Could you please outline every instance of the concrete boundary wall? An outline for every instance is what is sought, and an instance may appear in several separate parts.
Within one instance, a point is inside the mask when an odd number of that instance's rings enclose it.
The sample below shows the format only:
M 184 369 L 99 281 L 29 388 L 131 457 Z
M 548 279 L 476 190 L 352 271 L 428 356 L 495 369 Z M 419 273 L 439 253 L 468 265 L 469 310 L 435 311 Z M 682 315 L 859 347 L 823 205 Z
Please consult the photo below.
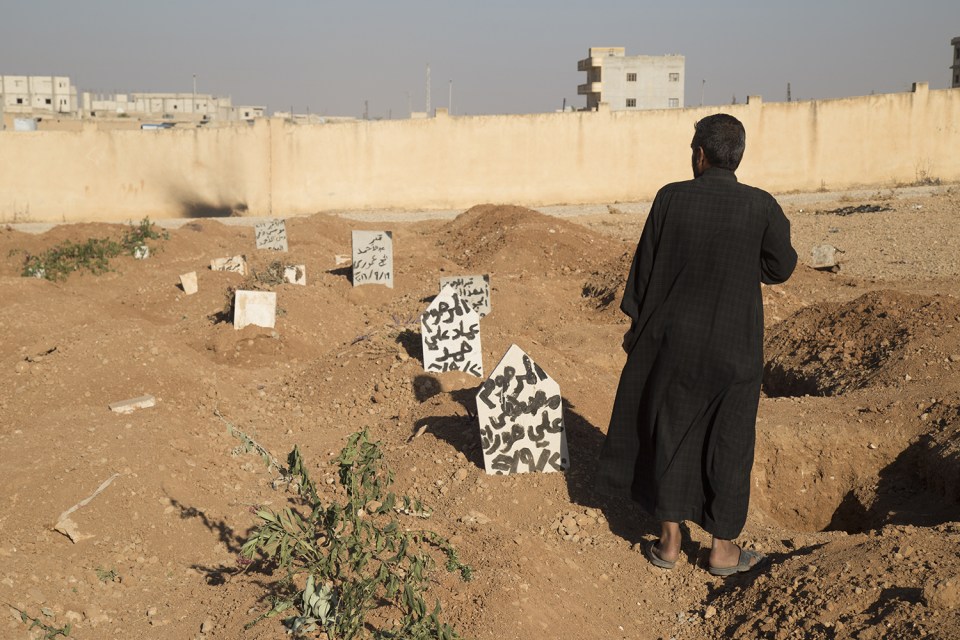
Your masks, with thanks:
M 497 116 L 451 117 L 441 112 L 433 119 L 296 125 L 277 119 L 260 119 L 253 124 L 211 129 L 147 131 L 49 131 L 0 133 L 0 222 L 79 221 L 231 215 L 281 216 L 348 209 L 459 209 L 486 202 L 537 205 L 649 200 L 662 184 L 690 177 L 690 140 L 696 119 L 722 111 L 742 119 L 747 130 L 747 152 L 738 174 L 742 181 L 776 192 L 891 186 L 933 180 L 960 181 L 960 89 L 929 91 L 926 84 L 918 84 L 912 92 L 832 100 L 765 104 L 757 97 L 742 105 L 633 112 L 584 112 Z

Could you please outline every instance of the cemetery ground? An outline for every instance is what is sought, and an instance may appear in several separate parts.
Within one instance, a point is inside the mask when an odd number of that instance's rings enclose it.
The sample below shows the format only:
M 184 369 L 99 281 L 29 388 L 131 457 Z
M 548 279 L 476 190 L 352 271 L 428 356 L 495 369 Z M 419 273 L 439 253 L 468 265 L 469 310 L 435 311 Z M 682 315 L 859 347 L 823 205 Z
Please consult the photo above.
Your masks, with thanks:
M 784 199 L 801 262 L 788 284 L 764 289 L 767 374 L 759 411 L 750 516 L 741 541 L 770 555 L 769 569 L 722 580 L 704 571 L 709 539 L 695 527 L 686 528 L 681 560 L 672 572 L 652 567 L 637 549 L 658 527 L 633 504 L 596 495 L 590 487 L 624 357 L 619 344 L 626 325 L 616 306 L 645 215 L 620 205 L 565 220 L 510 206 L 478 206 L 450 221 L 358 223 L 323 214 L 287 220 L 288 254 L 254 249 L 254 229 L 198 219 L 171 230 L 144 261 L 118 256 L 106 274 L 74 273 L 61 283 L 20 276 L 24 258 L 69 239 L 77 242 L 117 232 L 116 225 L 62 225 L 40 235 L 0 229 L 0 487 L 0 637 L 41 638 L 70 623 L 70 638 L 285 638 L 280 616 L 243 628 L 270 607 L 269 595 L 281 572 L 237 561 L 241 547 L 257 521 L 251 507 L 284 508 L 292 497 L 269 466 L 227 427 L 246 434 L 282 462 L 297 444 L 323 498 L 335 498 L 336 457 L 350 434 L 367 427 L 396 475 L 395 490 L 420 498 L 433 513 L 427 520 L 399 514 L 402 525 L 430 529 L 450 539 L 474 574 L 468 583 L 438 567 L 426 596 L 466 638 L 528 638 L 960 638 L 960 188 L 944 187 L 929 193 L 879 191 L 861 199 L 820 194 Z M 428 374 L 422 369 L 419 318 L 444 276 L 490 273 L 492 312 L 481 321 L 484 373 L 489 372 L 513 342 L 522 348 L 561 385 L 571 464 L 567 472 L 494 476 L 485 474 L 474 397 L 480 379 L 460 373 Z M 245 276 L 208 270 L 210 259 L 243 254 L 256 270 L 276 260 L 306 265 L 307 285 L 277 284 L 277 328 L 234 328 L 225 318 L 226 292 Z M 333 258 L 350 252 L 351 229 L 393 230 L 395 286 L 351 286 L 350 271 Z M 811 247 L 824 243 L 841 249 L 839 272 L 810 269 Z M 70 515 L 76 542 L 52 528 L 60 515 L 116 475 L 111 484 Z M 107 405 L 148 393 L 156 405 L 117 415 Z M 197 271 L 199 292 L 188 297 L 178 284 L 179 274 Z M 18 609 L 45 625 L 31 630 Z

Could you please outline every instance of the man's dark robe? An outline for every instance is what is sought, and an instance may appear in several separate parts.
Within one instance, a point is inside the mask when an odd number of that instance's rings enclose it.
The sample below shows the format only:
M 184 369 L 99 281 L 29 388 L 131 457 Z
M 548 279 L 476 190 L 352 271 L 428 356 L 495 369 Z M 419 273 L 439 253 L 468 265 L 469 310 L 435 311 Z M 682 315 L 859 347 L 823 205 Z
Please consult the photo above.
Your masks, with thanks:
M 694 521 L 719 539 L 737 538 L 746 520 L 755 440 L 755 424 L 763 370 L 763 313 L 760 283 L 777 284 L 789 278 L 798 258 L 790 242 L 789 222 L 774 198 L 764 191 L 738 183 L 733 171 L 711 167 L 694 180 L 667 185 L 658 193 L 647 220 L 632 264 L 621 309 L 634 320 L 624 345 L 629 355 L 621 376 L 607 438 L 601 454 L 596 487 L 601 493 L 631 497 L 660 521 Z

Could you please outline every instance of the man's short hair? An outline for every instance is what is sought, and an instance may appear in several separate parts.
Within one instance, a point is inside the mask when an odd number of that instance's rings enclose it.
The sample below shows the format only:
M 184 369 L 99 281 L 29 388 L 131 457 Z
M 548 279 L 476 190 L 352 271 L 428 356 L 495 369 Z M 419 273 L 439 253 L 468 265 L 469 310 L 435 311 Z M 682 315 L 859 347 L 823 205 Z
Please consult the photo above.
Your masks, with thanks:
M 741 122 L 733 116 L 721 113 L 705 117 L 695 123 L 695 132 L 692 144 L 692 148 L 702 147 L 706 157 L 711 166 L 735 171 L 739 165 L 745 149 L 745 130 Z

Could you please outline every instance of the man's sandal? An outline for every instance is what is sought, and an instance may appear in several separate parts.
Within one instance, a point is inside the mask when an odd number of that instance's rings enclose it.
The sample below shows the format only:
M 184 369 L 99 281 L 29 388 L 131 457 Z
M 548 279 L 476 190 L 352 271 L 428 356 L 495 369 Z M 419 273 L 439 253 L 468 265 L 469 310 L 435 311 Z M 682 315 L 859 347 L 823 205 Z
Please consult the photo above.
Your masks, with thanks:
M 737 565 L 728 567 L 719 567 L 709 566 L 708 570 L 711 575 L 723 577 L 751 571 L 761 566 L 767 558 L 763 554 L 745 549 L 740 548 L 740 553 Z
M 656 541 L 652 541 L 644 546 L 644 552 L 646 557 L 654 566 L 665 569 L 672 569 L 676 566 L 676 561 L 669 561 L 664 559 L 659 556 L 656 550 Z

